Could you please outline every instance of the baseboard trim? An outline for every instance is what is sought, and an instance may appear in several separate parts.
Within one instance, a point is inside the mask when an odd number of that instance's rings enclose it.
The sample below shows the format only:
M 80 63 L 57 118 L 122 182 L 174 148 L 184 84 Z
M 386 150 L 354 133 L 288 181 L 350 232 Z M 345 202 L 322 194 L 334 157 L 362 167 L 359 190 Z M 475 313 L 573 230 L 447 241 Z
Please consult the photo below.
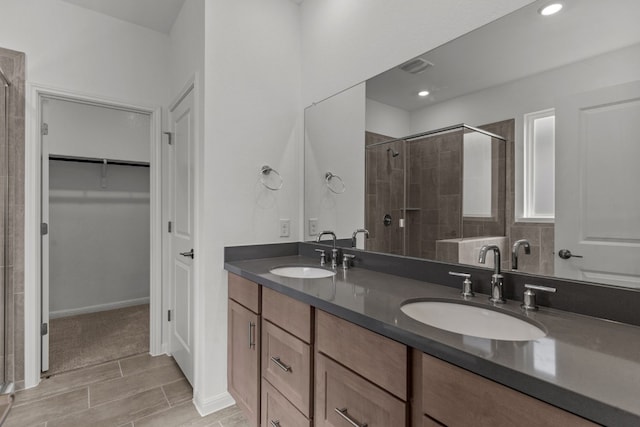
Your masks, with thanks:
M 201 416 L 205 416 L 226 408 L 235 404 L 235 400 L 233 398 L 228 392 L 225 392 L 209 398 L 204 398 L 199 395 L 194 393 L 193 401 L 194 405 Z
M 109 310 L 150 303 L 150 298 L 148 297 L 135 299 L 127 300 L 104 304 L 89 306 L 65 310 L 51 311 L 48 318 L 52 319 L 71 316 L 75 315 L 91 313 Z

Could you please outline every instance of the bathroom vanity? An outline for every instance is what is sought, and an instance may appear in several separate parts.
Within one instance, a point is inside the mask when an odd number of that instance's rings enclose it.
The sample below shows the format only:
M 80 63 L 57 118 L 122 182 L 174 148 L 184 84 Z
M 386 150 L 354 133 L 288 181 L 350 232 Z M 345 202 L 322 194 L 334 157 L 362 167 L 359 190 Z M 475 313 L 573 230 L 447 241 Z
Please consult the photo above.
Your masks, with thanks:
M 339 267 L 332 276 L 316 278 L 295 278 L 276 275 L 269 271 L 280 266 L 320 266 L 317 257 L 309 257 L 308 249 L 301 255 L 258 251 L 255 246 L 248 257 L 229 256 L 225 266 L 229 273 L 229 390 L 254 425 L 277 427 L 310 425 L 323 426 L 555 425 L 638 425 L 640 418 L 640 327 L 543 307 L 538 311 L 523 312 L 518 301 L 509 300 L 498 308 L 487 302 L 488 295 L 478 293 L 468 301 L 462 299 L 458 286 L 436 284 L 358 267 L 359 252 L 355 251 L 357 266 L 346 271 Z M 405 302 L 419 300 L 461 302 L 519 317 L 544 329 L 545 336 L 536 340 L 511 341 L 482 338 L 450 332 L 421 323 L 404 314 L 401 308 Z M 476 280 L 481 291 L 484 278 Z M 244 310 L 246 318 L 235 314 Z M 389 257 L 387 264 L 399 261 Z

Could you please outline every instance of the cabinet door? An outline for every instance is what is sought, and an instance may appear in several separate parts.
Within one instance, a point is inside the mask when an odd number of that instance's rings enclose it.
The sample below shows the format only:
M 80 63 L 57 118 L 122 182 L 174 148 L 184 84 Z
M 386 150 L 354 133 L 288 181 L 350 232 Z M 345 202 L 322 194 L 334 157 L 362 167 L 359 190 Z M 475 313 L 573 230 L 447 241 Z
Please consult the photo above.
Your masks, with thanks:
M 321 354 L 317 354 L 316 363 L 316 382 L 315 413 L 314 422 L 316 427 L 350 427 L 354 426 L 381 427 L 401 427 L 407 425 L 407 411 L 405 403 L 332 360 Z
M 301 413 L 267 381 L 263 379 L 262 386 L 262 427 L 310 427 L 312 422 Z
M 244 412 L 252 426 L 259 426 L 260 410 L 260 392 L 259 388 L 260 382 L 260 317 L 232 300 L 228 300 L 229 305 L 228 310 L 228 389 L 238 405 Z
M 307 304 L 301 302 L 280 293 L 267 288 L 262 289 L 262 296 L 263 318 L 278 326 L 307 343 L 311 343 L 312 332 L 311 327 L 312 308 Z
M 582 426 L 593 426 L 594 424 L 582 418 L 519 392 L 431 356 L 424 354 L 422 358 L 422 377 L 423 391 L 422 400 L 423 412 L 446 425 L 468 425 L 494 427 L 505 426 L 561 426 L 565 427 Z
M 385 390 L 405 401 L 407 400 L 407 370 L 408 351 L 406 346 L 383 336 L 320 310 L 316 310 L 316 349 Z
M 228 296 L 229 298 L 246 307 L 257 314 L 261 314 L 261 286 L 256 283 L 229 272 L 228 277 Z
M 262 375 L 269 382 L 306 416 L 310 417 L 311 375 L 311 355 L 310 346 L 292 335 L 267 321 L 263 320 L 262 341 Z

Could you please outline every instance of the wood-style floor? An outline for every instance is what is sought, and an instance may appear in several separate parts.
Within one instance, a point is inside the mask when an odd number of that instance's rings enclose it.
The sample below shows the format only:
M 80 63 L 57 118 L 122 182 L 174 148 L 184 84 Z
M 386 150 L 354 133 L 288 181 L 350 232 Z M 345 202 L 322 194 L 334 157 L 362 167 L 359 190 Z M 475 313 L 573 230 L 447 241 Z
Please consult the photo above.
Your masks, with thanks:
M 144 354 L 64 373 L 43 379 L 38 387 L 17 392 L 15 403 L 4 426 L 9 427 L 19 426 L 56 427 L 90 426 L 139 427 L 143 426 L 164 427 L 189 426 L 214 427 L 244 427 L 249 425 L 236 405 L 201 418 L 192 402 L 192 389 L 173 359 L 167 355 L 154 357 Z

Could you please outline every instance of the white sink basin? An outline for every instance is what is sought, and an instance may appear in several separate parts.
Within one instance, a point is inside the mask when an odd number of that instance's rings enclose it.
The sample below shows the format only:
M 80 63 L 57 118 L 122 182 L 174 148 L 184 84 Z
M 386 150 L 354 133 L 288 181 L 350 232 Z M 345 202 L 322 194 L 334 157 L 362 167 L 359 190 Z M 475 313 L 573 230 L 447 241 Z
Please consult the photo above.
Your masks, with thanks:
M 469 336 L 499 340 L 522 341 L 536 340 L 545 336 L 546 332 L 531 323 L 508 314 L 467 304 L 438 301 L 419 301 L 402 304 L 401 309 L 405 314 L 422 323 L 452 332 Z
M 335 271 L 317 267 L 307 266 L 283 266 L 271 269 L 270 273 L 284 277 L 309 279 L 326 278 L 336 275 Z

